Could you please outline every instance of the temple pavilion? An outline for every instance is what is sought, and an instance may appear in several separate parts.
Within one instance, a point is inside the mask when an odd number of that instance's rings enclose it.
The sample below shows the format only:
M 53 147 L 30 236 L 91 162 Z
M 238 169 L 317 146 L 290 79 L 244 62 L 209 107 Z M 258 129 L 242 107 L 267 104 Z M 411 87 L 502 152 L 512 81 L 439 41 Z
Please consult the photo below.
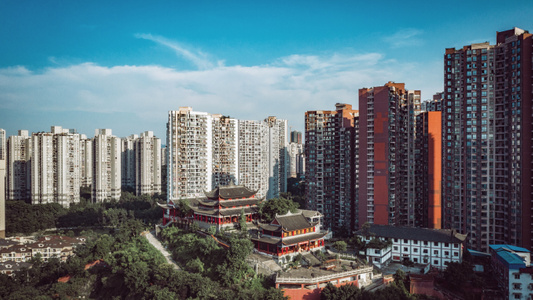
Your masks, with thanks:
M 264 199 L 255 197 L 257 192 L 249 189 L 244 186 L 231 184 L 227 186 L 220 186 L 209 192 L 204 192 L 205 197 L 190 199 L 187 200 L 192 210 L 192 215 L 189 219 L 193 222 L 198 224 L 202 228 L 208 228 L 214 225 L 218 232 L 221 228 L 229 226 L 232 227 L 238 223 L 243 211 L 247 223 L 258 219 L 258 209 L 257 204 Z M 167 205 L 161 205 L 165 210 L 163 221 L 163 226 L 170 222 L 180 222 L 176 216 L 176 208 L 170 200 Z
M 284 215 L 277 215 L 273 221 L 269 224 L 259 224 L 260 231 L 259 236 L 252 238 L 255 248 L 260 252 L 271 256 L 277 259 L 288 256 L 292 256 L 301 253 L 303 254 L 312 250 L 320 249 L 324 247 L 324 238 L 328 233 L 321 230 L 321 224 L 320 220 L 322 216 L 319 212 L 306 210 L 301 210 L 296 213 L 288 213 Z

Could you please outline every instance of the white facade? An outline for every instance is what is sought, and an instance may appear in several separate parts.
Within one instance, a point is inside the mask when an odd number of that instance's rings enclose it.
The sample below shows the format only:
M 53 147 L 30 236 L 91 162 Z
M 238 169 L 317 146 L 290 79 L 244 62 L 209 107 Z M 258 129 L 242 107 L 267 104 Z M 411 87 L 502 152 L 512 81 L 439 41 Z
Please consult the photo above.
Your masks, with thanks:
M 7 156 L 6 153 L 6 133 L 4 129 L 0 129 L 0 238 L 5 238 L 5 212 L 6 190 L 6 160 Z
M 167 196 L 169 200 L 175 200 L 183 198 L 190 198 L 201 196 L 203 192 L 211 190 L 212 184 L 212 118 L 210 114 L 203 112 L 195 112 L 189 107 L 180 107 L 179 111 L 169 111 L 167 127 Z
M 494 276 L 498 281 L 500 287 L 508 299 L 533 299 L 533 268 L 531 265 L 531 260 L 530 251 L 527 249 L 510 245 L 500 244 L 502 245 L 490 245 L 489 247 L 491 255 L 491 265 Z
M 32 143 L 31 148 L 31 200 L 32 204 L 58 203 L 66 207 L 73 203 L 79 202 L 80 198 L 80 135 L 62 127 L 58 126 L 52 126 L 50 133 L 34 133 L 31 138 Z
M 303 166 L 304 164 L 304 149 L 303 144 L 296 143 L 292 142 L 293 143 L 290 143 L 288 148 L 289 162 L 289 177 L 292 178 L 297 178 L 298 174 L 303 174 L 304 170 Z
M 7 145 L 7 184 L 7 200 L 30 200 L 31 178 L 31 168 L 30 164 L 31 152 L 31 140 L 27 130 L 19 130 L 17 136 L 10 136 Z
M 269 180 L 269 173 L 267 168 L 268 160 L 268 140 L 267 136 L 268 132 L 267 128 L 263 122 L 247 120 L 245 121 L 239 121 L 239 180 L 239 184 L 257 192 L 257 197 L 260 198 L 267 196 Z
M 267 194 L 267 199 L 276 198 L 280 197 L 280 192 L 287 192 L 287 178 L 288 164 L 289 162 L 287 149 L 288 145 L 288 129 L 287 120 L 281 120 L 271 116 L 264 120 L 267 127 L 268 133 L 268 161 L 269 183 L 269 188 Z
M 91 197 L 93 202 L 103 202 L 109 199 L 119 200 L 121 195 L 121 142 L 120 138 L 113 136 L 111 129 L 97 129 L 95 132 L 95 136 L 93 142 L 93 174 L 92 193 Z
M 80 140 L 80 161 L 81 183 L 81 187 L 89 187 L 92 185 L 93 175 L 93 143 L 92 139 L 88 139 L 83 133 Z
M 212 153 L 213 157 L 212 170 L 212 175 L 213 177 L 211 191 L 220 185 L 224 186 L 229 185 L 232 180 L 234 184 L 239 184 L 238 180 L 239 176 L 239 168 L 238 164 L 239 160 L 238 153 L 238 120 L 220 115 L 212 115 L 212 127 L 213 131 L 212 136 Z
M 388 264 L 389 260 L 395 262 L 400 262 L 407 260 L 419 264 L 429 264 L 433 267 L 439 269 L 446 269 L 448 263 L 453 262 L 462 263 L 463 240 L 467 237 L 450 230 L 438 230 L 422 228 L 401 227 L 397 227 L 385 225 L 371 225 L 369 232 L 375 235 L 373 236 L 362 234 L 361 229 L 357 235 L 364 241 L 368 243 L 375 238 L 381 241 L 391 243 L 391 246 L 384 247 L 383 249 L 367 248 L 367 252 L 368 260 L 380 264 Z
M 140 136 L 135 142 L 135 158 L 136 156 L 135 165 L 135 177 L 136 195 L 148 194 L 152 195 L 157 193 L 161 193 L 161 140 L 153 135 L 153 131 L 147 131 L 140 134 Z
M 204 191 L 212 190 L 220 185 L 227 185 L 232 181 L 236 184 L 243 185 L 252 190 L 257 191 L 257 196 L 270 198 L 279 197 L 279 193 L 286 191 L 287 187 L 288 156 L 287 151 L 287 121 L 271 117 L 263 121 L 243 121 L 220 115 L 194 111 L 189 107 L 182 107 L 177 111 L 170 111 L 167 127 L 167 192 L 169 200 L 201 196 Z

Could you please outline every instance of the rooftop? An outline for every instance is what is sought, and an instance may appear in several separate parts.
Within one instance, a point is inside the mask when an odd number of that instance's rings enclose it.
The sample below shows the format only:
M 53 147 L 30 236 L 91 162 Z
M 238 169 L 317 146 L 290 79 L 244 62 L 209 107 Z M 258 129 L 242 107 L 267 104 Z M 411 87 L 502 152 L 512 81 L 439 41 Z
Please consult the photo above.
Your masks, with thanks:
M 377 237 L 381 237 L 397 239 L 403 239 L 434 242 L 455 243 L 461 243 L 465 240 L 467 235 L 460 234 L 454 230 L 442 229 L 415 228 L 411 227 L 399 227 L 387 225 L 381 225 L 371 224 L 368 233 L 374 233 Z M 355 233 L 359 235 L 364 235 L 363 230 L 360 230 Z
M 235 185 L 231 183 L 227 186 L 220 186 L 209 192 L 204 192 L 205 196 L 209 199 L 229 199 L 246 198 L 250 198 L 258 192 L 250 190 L 246 187 L 241 185 Z

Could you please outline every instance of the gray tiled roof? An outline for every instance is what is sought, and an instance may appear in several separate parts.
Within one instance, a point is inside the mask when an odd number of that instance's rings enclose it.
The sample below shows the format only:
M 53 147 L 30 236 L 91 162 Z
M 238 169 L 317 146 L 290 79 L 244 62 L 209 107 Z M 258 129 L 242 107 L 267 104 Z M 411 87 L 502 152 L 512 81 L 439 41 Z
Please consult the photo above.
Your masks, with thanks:
M 312 227 L 313 225 L 309 222 L 307 220 L 302 214 L 294 214 L 296 215 L 278 216 L 275 219 L 285 230 L 290 231 L 303 229 Z
M 256 194 L 256 192 L 250 190 L 244 186 L 238 185 L 229 185 L 227 186 L 220 186 L 212 191 L 208 192 L 204 192 L 208 199 L 218 199 L 219 197 L 223 199 L 249 198 Z
M 370 226 L 369 233 L 374 233 L 376 237 L 381 237 L 397 239 L 403 239 L 423 241 L 433 242 L 456 243 L 461 243 L 465 240 L 467 235 L 460 234 L 454 230 L 444 229 L 415 228 L 411 227 L 399 227 L 387 225 L 381 225 L 371 224 Z M 356 232 L 357 235 L 363 235 L 362 229 Z

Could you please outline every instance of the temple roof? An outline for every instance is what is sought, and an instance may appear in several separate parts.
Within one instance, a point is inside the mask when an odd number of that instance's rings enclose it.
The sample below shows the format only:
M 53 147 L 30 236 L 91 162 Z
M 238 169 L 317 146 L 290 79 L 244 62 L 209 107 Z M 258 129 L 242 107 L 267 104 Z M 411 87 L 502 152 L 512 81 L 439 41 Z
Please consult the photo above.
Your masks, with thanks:
M 255 205 L 260 202 L 260 199 L 253 198 L 251 199 L 229 200 L 224 201 L 208 200 L 204 200 L 198 199 L 198 203 L 204 206 L 217 206 L 219 205 L 225 208 L 232 207 L 237 207 L 249 205 Z
M 277 221 L 277 223 L 287 231 L 290 231 L 303 229 L 308 228 L 314 226 L 302 215 L 304 214 L 294 214 L 296 215 L 291 215 L 277 216 L 273 222 L 273 223 Z
M 229 216 L 240 215 L 242 210 L 244 209 L 244 213 L 246 214 L 253 213 L 257 211 L 257 208 L 253 207 L 236 208 L 232 209 L 207 209 L 196 207 L 191 207 L 195 212 L 207 215 L 218 216 Z
M 240 185 L 235 185 L 231 183 L 227 186 L 219 186 L 213 190 L 209 192 L 204 192 L 205 196 L 209 199 L 228 199 L 245 198 L 249 198 L 255 195 L 258 192 L 250 190 L 244 186 Z
M 278 245 L 282 244 L 286 246 L 295 244 L 300 243 L 306 241 L 310 241 L 323 238 L 327 233 L 323 232 L 318 232 L 316 233 L 309 233 L 301 235 L 291 237 L 279 238 L 281 237 L 262 236 L 258 238 L 251 238 L 253 240 L 269 244 Z

